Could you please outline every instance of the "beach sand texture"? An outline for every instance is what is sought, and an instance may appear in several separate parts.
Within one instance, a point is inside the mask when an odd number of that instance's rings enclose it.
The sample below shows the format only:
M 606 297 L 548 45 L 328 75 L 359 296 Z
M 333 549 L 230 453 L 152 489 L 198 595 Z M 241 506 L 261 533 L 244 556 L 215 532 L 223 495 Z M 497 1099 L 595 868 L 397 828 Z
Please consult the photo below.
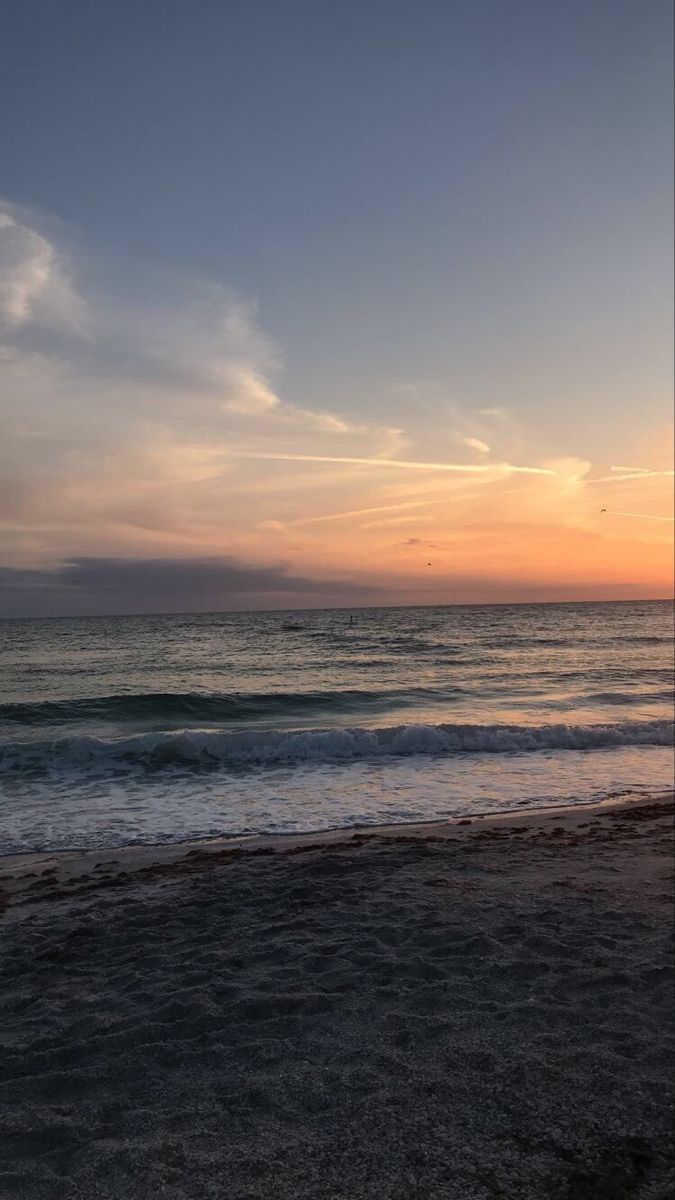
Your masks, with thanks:
M 40 859 L 5 864 L 0 979 L 0 1197 L 31 1200 L 213 1197 L 219 1200 L 371 1200 L 495 1200 L 664 1200 L 672 1194 L 673 1013 L 672 1008 L 672 804 L 665 802 L 417 830 L 355 836 L 321 846 L 309 839 L 233 853 L 226 847 L 182 851 L 164 862 L 110 855 L 74 875 Z

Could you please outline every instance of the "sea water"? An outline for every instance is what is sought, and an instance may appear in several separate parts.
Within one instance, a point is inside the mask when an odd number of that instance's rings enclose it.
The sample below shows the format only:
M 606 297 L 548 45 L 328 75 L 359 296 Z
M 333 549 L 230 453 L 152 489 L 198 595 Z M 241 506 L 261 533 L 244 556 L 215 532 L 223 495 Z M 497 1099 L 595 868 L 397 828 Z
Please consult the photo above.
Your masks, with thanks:
M 417 821 L 509 809 L 594 801 L 632 792 L 650 796 L 673 786 L 673 610 L 670 602 L 602 603 L 401 608 L 2 621 L 0 630 L 0 853 L 173 841 L 220 835 L 299 831 Z

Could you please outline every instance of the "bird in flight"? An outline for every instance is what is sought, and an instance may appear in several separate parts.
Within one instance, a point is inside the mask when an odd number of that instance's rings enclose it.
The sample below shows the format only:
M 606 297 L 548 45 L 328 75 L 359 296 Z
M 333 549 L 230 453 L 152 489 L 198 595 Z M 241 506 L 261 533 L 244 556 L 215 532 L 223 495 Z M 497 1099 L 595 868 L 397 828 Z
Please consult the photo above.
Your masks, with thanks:
M 601 508 L 600 511 L 600 513 L 605 513 L 607 512 L 606 508 Z

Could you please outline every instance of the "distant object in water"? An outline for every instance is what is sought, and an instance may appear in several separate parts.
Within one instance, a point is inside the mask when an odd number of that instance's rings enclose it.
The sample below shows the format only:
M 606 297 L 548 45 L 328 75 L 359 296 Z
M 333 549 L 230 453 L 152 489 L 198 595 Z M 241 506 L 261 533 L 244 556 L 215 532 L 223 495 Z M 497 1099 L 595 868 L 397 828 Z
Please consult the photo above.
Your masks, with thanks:
M 349 624 L 351 626 L 353 626 L 355 623 L 353 615 L 350 615 Z
M 301 623 L 288 622 L 283 624 L 281 628 L 285 631 L 299 631 L 305 628 Z

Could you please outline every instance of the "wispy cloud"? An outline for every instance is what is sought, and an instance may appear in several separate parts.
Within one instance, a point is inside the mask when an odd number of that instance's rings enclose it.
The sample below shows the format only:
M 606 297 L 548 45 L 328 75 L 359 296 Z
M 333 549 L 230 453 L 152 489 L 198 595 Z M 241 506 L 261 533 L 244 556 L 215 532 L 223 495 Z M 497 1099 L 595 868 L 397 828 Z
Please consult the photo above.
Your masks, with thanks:
M 447 463 L 416 461 L 393 459 L 284 453 L 245 451 L 233 451 L 229 457 L 253 460 L 319 463 L 327 463 L 407 470 L 476 474 L 509 475 L 515 473 L 546 476 L 553 476 L 557 473 L 553 468 L 532 466 L 517 465 L 501 462 L 486 464 Z
M 279 408 L 281 401 L 266 380 L 249 368 L 242 367 L 232 370 L 231 374 L 235 393 L 231 398 L 224 401 L 224 407 L 226 411 L 247 416 L 258 416 L 269 413 Z
M 461 439 L 462 443 L 469 448 L 477 451 L 482 454 L 490 454 L 490 446 L 482 440 L 471 436 L 466 436 Z
M 16 573 L 4 578 L 16 608 L 40 595 L 100 612 L 107 590 L 121 609 L 126 588 L 134 607 L 227 605 L 235 591 L 255 606 L 259 595 L 333 595 L 333 575 L 344 592 L 355 575 L 380 582 L 383 597 L 406 597 L 417 559 L 411 545 L 432 544 L 447 579 L 465 576 L 489 591 L 494 580 L 559 580 L 571 567 L 616 589 L 626 574 L 616 543 L 623 538 L 640 578 L 657 578 L 649 563 L 666 560 L 669 471 L 646 467 L 612 467 L 606 476 L 590 480 L 584 457 L 556 458 L 554 445 L 543 455 L 532 432 L 499 405 L 477 410 L 450 397 L 440 381 L 427 380 L 371 400 L 364 386 L 335 411 L 325 406 L 320 375 L 313 396 L 295 394 L 284 372 L 283 353 L 263 328 L 256 306 L 220 283 L 177 277 L 146 266 L 68 252 L 62 226 L 0 204 L 0 399 L 4 432 L 0 448 L 0 554 Z M 588 514 L 604 482 L 618 485 L 611 494 L 628 520 L 604 526 Z M 635 459 L 664 466 L 661 437 L 630 442 Z M 414 536 L 407 547 L 377 531 L 408 523 Z
M 21 377 L 27 399 L 35 399 L 39 382 L 52 389 L 61 384 L 59 419 L 66 422 L 84 391 L 90 403 L 94 388 L 102 406 L 115 405 L 118 430 L 123 412 L 126 426 L 142 417 L 166 429 L 168 423 L 211 428 L 221 418 L 220 436 L 229 429 L 264 420 L 273 428 L 342 437 L 354 434 L 369 439 L 376 454 L 400 441 L 401 430 L 384 426 L 352 423 L 337 414 L 292 403 L 282 397 L 273 380 L 280 370 L 281 352 L 259 327 L 255 306 L 220 284 L 170 277 L 138 265 L 114 264 L 107 292 L 99 281 L 87 293 L 76 286 L 77 265 L 17 207 L 0 202 L 0 330 L 4 335 L 8 367 Z M 55 336 L 46 347 L 39 333 L 47 327 Z M 80 344 L 73 343 L 73 333 L 80 335 Z
M 0 207 L 0 322 L 11 328 L 18 328 L 30 321 L 49 328 L 84 331 L 85 323 L 85 307 L 70 281 L 65 265 L 49 240 L 22 220 L 15 209 L 5 204 Z
M 394 504 L 381 505 L 332 513 L 306 518 L 302 518 L 289 522 L 290 525 L 296 527 L 354 518 L 372 514 L 410 509 L 419 509 L 443 502 L 441 499 L 422 500 L 405 502 Z
M 675 517 L 666 515 L 656 514 L 649 514 L 608 510 L 606 516 L 616 517 L 633 518 L 656 521 L 675 522 Z
M 219 284 L 169 277 L 138 264 L 97 262 L 95 273 L 81 255 L 75 263 L 32 218 L 15 207 L 0 204 L 0 404 L 3 410 L 3 444 L 0 450 L 0 468 L 8 485 L 0 496 L 0 544 L 6 561 L 31 555 L 88 549 L 95 525 L 107 545 L 122 544 L 131 512 L 133 529 L 174 529 L 179 541 L 193 535 L 196 547 L 209 527 L 209 538 L 247 519 L 240 498 L 250 486 L 264 496 L 264 474 L 237 480 L 238 498 L 227 488 L 231 465 L 225 453 L 237 446 L 308 448 L 362 445 L 376 458 L 397 453 L 407 443 L 403 431 L 394 424 L 354 422 L 338 414 L 290 402 L 279 393 L 282 354 L 259 326 L 255 306 Z
M 612 465 L 609 470 L 614 473 L 620 473 L 641 474 L 650 475 L 656 473 L 674 474 L 671 472 L 658 472 L 655 468 L 649 467 L 628 466 Z
M 622 470 L 626 473 L 620 474 L 617 473 L 589 479 L 585 481 L 590 484 L 607 483 L 619 483 L 625 480 L 645 480 L 651 478 L 667 478 L 675 476 L 675 471 L 670 470 L 633 469 L 631 470 L 613 467 L 609 470 L 617 472 Z
M 378 519 L 364 522 L 362 528 L 368 530 L 408 524 L 415 524 L 419 522 L 419 516 L 414 514 L 405 515 Z

